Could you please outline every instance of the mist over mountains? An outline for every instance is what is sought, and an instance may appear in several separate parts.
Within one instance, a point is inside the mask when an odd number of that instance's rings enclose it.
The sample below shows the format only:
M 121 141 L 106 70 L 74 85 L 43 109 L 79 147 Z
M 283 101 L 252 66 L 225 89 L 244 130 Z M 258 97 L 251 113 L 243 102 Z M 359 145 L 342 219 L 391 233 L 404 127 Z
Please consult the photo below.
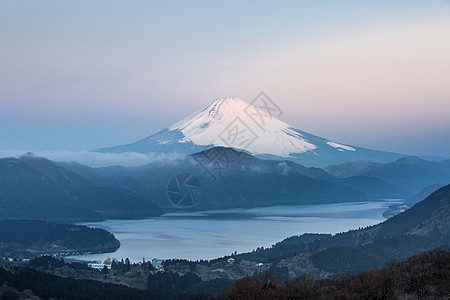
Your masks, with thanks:
M 172 153 L 191 154 L 202 151 L 209 147 L 218 146 L 230 147 L 240 150 L 244 150 L 260 158 L 279 160 L 290 160 L 306 166 L 318 166 L 323 167 L 328 165 L 360 160 L 365 160 L 379 162 L 390 162 L 406 155 L 368 149 L 347 145 L 316 136 L 297 129 L 290 125 L 283 122 L 277 118 L 282 112 L 275 103 L 263 94 L 250 104 L 238 98 L 218 98 L 202 110 L 196 112 L 184 119 L 156 133 L 138 141 L 130 144 L 94 150 L 95 152 L 110 153 L 125 153 L 129 152 L 146 153 Z
M 366 201 L 372 199 L 399 198 L 405 199 L 414 196 L 417 192 L 431 184 L 450 182 L 450 170 L 448 161 L 432 162 L 414 158 L 404 158 L 388 164 L 359 162 L 328 167 L 324 169 L 302 166 L 291 161 L 269 160 L 262 160 L 247 153 L 224 147 L 216 147 L 197 153 L 135 167 L 110 167 L 94 168 L 71 162 L 56 163 L 47 159 L 28 154 L 17 158 L 0 159 L 0 213 L 2 218 L 29 218 L 56 219 L 68 221 L 87 220 L 101 220 L 107 218 L 139 218 L 159 215 L 164 211 L 180 210 L 168 197 L 168 184 L 177 174 L 190 174 L 199 179 L 199 196 L 195 204 L 181 209 L 197 210 L 233 208 L 246 208 L 262 206 L 331 203 Z M 180 195 L 190 193 L 180 191 Z
M 384 164 L 365 161 L 359 161 L 325 167 L 325 170 L 330 174 L 339 178 L 347 178 L 357 176 L 362 176 L 380 179 L 390 183 L 406 191 L 417 193 L 422 189 L 430 185 L 439 183 L 444 184 L 450 182 L 449 171 L 450 173 L 450 160 L 444 160 L 439 162 L 429 161 L 415 157 L 406 157 L 397 160 L 391 163 Z

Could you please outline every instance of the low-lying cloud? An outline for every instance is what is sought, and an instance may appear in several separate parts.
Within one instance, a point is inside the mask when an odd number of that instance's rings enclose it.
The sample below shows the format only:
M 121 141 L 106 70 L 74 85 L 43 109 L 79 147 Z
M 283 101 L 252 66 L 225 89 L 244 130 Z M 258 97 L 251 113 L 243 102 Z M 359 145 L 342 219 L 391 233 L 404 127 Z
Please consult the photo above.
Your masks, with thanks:
M 180 159 L 185 156 L 179 154 L 171 154 L 151 153 L 145 154 L 132 152 L 120 153 L 103 153 L 84 151 L 76 152 L 64 150 L 47 150 L 49 151 L 33 152 L 36 156 L 44 157 L 53 161 L 62 162 L 75 162 L 92 167 L 119 166 L 137 166 L 159 161 L 168 161 Z M 2 150 L 0 153 L 0 158 L 7 157 L 17 157 L 29 152 L 22 150 Z

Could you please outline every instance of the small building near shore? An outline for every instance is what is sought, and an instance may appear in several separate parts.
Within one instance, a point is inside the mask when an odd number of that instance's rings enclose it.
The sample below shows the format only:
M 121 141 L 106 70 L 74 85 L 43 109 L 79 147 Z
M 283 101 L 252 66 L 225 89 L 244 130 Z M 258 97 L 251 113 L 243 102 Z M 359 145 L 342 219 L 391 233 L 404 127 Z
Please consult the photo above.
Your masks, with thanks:
M 108 267 L 106 268 L 111 269 L 111 264 L 99 263 L 88 263 L 88 267 L 99 270 L 103 270 L 105 266 L 106 267 Z

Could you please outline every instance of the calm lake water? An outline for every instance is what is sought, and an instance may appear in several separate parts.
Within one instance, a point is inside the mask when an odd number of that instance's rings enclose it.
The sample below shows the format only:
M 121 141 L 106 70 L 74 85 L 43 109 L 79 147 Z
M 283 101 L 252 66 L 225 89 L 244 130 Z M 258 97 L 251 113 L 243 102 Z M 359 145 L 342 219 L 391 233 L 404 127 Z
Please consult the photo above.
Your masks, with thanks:
M 251 251 L 260 246 L 268 247 L 290 236 L 306 233 L 336 233 L 375 224 L 384 220 L 382 213 L 389 205 L 402 202 L 399 200 L 377 200 L 379 201 L 349 203 L 266 207 L 247 209 L 232 209 L 186 213 L 169 213 L 157 218 L 138 220 L 109 220 L 101 222 L 80 223 L 92 227 L 101 228 L 113 233 L 121 243 L 121 247 L 113 253 L 74 256 L 70 258 L 99 261 L 108 257 L 113 258 L 128 258 L 134 262 L 156 258 L 184 258 L 192 260 L 203 259 L 211 259 L 230 254 L 235 251 L 239 253 Z

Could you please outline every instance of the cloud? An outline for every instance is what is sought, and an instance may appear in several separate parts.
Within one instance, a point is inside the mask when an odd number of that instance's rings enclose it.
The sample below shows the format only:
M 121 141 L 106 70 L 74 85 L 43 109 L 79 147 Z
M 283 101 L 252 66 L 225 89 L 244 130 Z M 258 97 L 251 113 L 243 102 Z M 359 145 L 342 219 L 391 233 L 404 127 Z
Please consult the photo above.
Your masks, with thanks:
M 171 161 L 180 159 L 184 157 L 184 155 L 173 153 L 175 154 L 170 154 L 152 153 L 144 154 L 132 152 L 120 153 L 101 153 L 85 151 L 76 152 L 63 150 L 50 150 L 46 151 L 33 153 L 37 156 L 44 157 L 53 161 L 64 162 L 75 162 L 92 167 L 119 166 L 134 166 L 143 165 L 158 161 Z M 0 153 L 0 157 L 17 157 L 27 153 L 27 151 L 21 150 L 2 150 Z

